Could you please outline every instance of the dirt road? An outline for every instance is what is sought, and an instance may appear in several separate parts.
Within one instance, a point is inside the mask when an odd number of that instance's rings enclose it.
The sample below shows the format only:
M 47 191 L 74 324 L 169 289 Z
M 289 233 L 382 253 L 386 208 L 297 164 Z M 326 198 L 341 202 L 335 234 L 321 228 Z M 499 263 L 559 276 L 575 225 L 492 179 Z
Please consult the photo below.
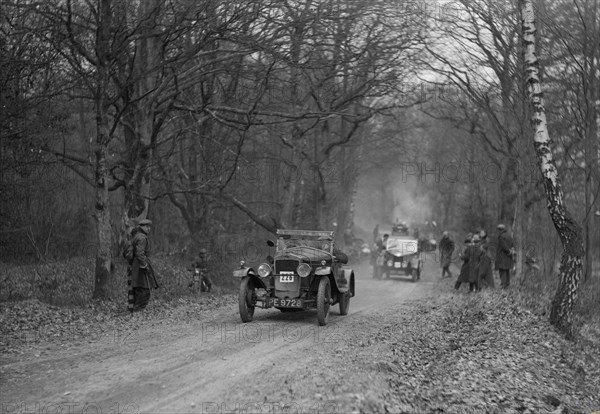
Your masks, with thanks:
M 356 295 L 351 301 L 349 315 L 340 317 L 338 306 L 332 307 L 329 325 L 318 327 L 315 311 L 283 314 L 277 310 L 256 309 L 254 322 L 242 325 L 235 304 L 191 320 L 167 324 L 140 318 L 138 330 L 114 332 L 110 337 L 68 348 L 48 349 L 41 355 L 2 365 L 2 413 L 55 413 L 96 413 L 279 413 L 357 412 L 370 402 L 380 400 L 385 386 L 371 368 L 377 363 L 377 349 L 373 348 L 372 358 L 357 357 L 351 349 L 357 346 L 368 348 L 370 339 L 390 317 L 388 309 L 399 303 L 425 296 L 435 281 L 432 270 L 427 268 L 417 284 L 405 279 L 375 281 L 371 279 L 369 265 L 356 266 Z

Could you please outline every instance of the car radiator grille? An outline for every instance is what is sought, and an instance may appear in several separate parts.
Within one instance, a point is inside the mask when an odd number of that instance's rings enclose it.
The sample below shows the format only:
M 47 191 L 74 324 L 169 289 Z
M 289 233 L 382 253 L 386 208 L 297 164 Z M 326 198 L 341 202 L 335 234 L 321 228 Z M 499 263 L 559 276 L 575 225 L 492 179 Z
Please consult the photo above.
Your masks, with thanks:
M 275 275 L 275 295 L 279 298 L 295 298 L 299 296 L 300 292 L 300 277 L 297 275 L 296 270 L 300 262 L 296 260 L 277 260 L 275 263 L 275 271 L 277 275 L 280 275 L 282 271 L 285 272 L 294 272 L 294 282 L 280 282 L 280 277 Z
M 278 275 L 281 271 L 285 271 L 287 272 L 292 271 L 295 273 L 297 268 L 299 265 L 299 261 L 295 260 L 277 260 L 275 263 L 275 271 Z

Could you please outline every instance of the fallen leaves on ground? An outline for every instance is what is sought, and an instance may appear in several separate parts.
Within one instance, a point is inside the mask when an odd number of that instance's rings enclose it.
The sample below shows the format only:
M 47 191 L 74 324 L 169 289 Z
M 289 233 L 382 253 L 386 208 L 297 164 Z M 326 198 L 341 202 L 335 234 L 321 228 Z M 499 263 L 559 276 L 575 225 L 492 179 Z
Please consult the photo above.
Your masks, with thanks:
M 459 413 L 463 412 L 510 413 L 588 413 L 600 410 L 600 338 L 592 338 L 593 329 L 574 342 L 566 340 L 554 331 L 546 318 L 518 305 L 510 292 L 496 290 L 473 293 L 456 293 L 446 284 L 434 285 L 432 296 L 369 312 L 351 312 L 345 320 L 351 328 L 333 325 L 321 329 L 317 346 L 313 345 L 303 370 L 281 371 L 285 386 L 269 392 L 272 401 L 302 401 L 325 411 L 333 407 L 337 412 L 368 413 Z M 99 345 L 103 341 L 135 343 L 136 329 L 145 329 L 144 338 L 155 332 L 161 337 L 184 335 L 186 323 L 195 323 L 208 311 L 224 306 L 235 308 L 236 295 L 209 294 L 166 301 L 154 296 L 148 310 L 131 316 L 123 303 L 94 302 L 82 307 L 56 307 L 34 300 L 0 304 L 0 349 L 5 360 L 44 356 L 46 346 L 66 346 L 90 343 Z M 10 374 L 14 381 L 28 373 L 18 365 Z M 91 348 L 84 346 L 78 349 L 88 349 L 90 359 L 97 356 Z M 307 390 L 319 390 L 308 395 L 302 393 Z M 85 356 L 73 354 L 74 361 Z
M 423 301 L 400 305 L 381 314 L 381 325 L 375 332 L 365 329 L 366 335 L 359 334 L 344 352 L 363 362 L 367 371 L 378 373 L 386 378 L 389 388 L 382 391 L 383 411 L 395 413 L 432 412 L 449 413 L 464 412 L 531 413 L 549 412 L 564 413 L 589 413 L 600 408 L 600 344 L 583 341 L 570 342 L 557 334 L 545 319 L 515 304 L 508 293 L 496 291 L 473 293 L 443 293 Z M 359 408 L 367 414 L 372 408 L 372 400 Z M 367 355 L 377 355 L 375 361 Z
M 34 299 L 24 301 L 0 303 L 0 351 L 3 355 L 20 354 L 33 347 L 54 345 L 61 346 L 69 346 L 87 342 L 92 343 L 107 341 L 115 342 L 127 340 L 137 328 L 141 321 L 151 321 L 157 324 L 169 325 L 175 322 L 179 323 L 198 319 L 206 311 L 236 302 L 236 296 L 229 294 L 219 295 L 204 294 L 194 297 L 188 297 L 165 301 L 152 299 L 146 310 L 131 315 L 124 303 L 106 302 L 90 302 L 87 306 L 67 307 L 53 306 Z

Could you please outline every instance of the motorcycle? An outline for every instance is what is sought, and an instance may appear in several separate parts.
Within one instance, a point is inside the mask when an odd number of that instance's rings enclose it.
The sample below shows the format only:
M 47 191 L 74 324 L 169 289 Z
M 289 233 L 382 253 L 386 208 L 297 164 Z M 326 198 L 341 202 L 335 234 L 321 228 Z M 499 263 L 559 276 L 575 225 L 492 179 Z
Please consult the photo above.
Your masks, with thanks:
M 206 269 L 201 268 L 197 267 L 194 267 L 193 272 L 192 279 L 188 285 L 188 289 L 189 288 L 193 290 L 197 290 L 197 286 L 199 286 L 201 292 L 210 292 L 211 286 L 207 283 L 206 276 Z

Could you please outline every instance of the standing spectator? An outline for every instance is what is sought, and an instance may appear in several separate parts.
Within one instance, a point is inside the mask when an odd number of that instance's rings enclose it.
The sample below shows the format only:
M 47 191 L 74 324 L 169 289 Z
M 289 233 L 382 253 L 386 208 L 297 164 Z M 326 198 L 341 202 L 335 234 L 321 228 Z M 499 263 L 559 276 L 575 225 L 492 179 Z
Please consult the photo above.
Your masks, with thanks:
M 373 243 L 377 243 L 377 242 L 379 239 L 379 224 L 376 224 L 376 225 L 373 231 Z
M 472 235 L 470 232 L 465 239 L 465 247 L 461 257 L 463 261 L 460 274 L 455 285 L 455 289 L 458 290 L 462 283 L 469 283 L 469 291 L 478 291 L 479 263 L 482 252 L 481 252 L 479 244 L 480 240 L 479 235 Z
M 387 241 L 389 237 L 389 233 L 388 235 L 387 233 L 383 235 L 382 239 L 377 240 L 376 245 L 378 252 L 378 253 L 385 249 L 386 249 Z
M 481 288 L 480 284 L 479 275 L 481 260 L 483 253 L 480 243 L 480 236 L 477 234 L 475 234 L 472 239 L 472 246 L 469 247 L 469 258 L 468 262 L 469 276 L 469 291 L 477 291 Z
M 497 226 L 498 234 L 498 241 L 495 262 L 495 269 L 499 270 L 501 285 L 503 288 L 507 288 L 510 284 L 510 271 L 514 264 L 513 255 L 514 257 L 514 244 L 512 239 L 507 232 L 504 224 L 500 224 Z
M 469 259 L 468 250 L 472 243 L 473 233 L 468 233 L 465 238 L 463 244 L 462 250 L 459 255 L 459 256 L 462 261 L 462 263 L 459 275 L 455 284 L 455 289 L 458 290 L 462 283 L 467 283 L 469 279 L 469 273 L 468 269 L 469 263 L 468 264 Z
M 491 259 L 489 249 L 489 240 L 486 232 L 482 229 L 480 232 L 480 239 L 481 237 L 480 247 L 482 251 L 479 267 L 479 288 L 481 288 L 483 284 L 487 285 L 489 287 L 494 288 L 494 283 L 492 267 Z
M 134 302 L 133 311 L 139 311 L 144 309 L 148 304 L 150 297 L 150 288 L 158 288 L 152 266 L 148 257 L 150 253 L 150 248 L 148 240 L 148 233 L 150 232 L 152 223 L 149 219 L 144 219 L 139 222 L 138 226 L 133 232 L 133 250 L 134 256 L 131 265 L 131 274 Z
M 455 244 L 449 235 L 447 231 L 444 231 L 441 239 L 439 243 L 440 260 L 442 269 L 442 278 L 444 278 L 447 274 L 450 279 L 453 275 L 449 269 L 451 262 L 452 255 L 455 249 Z
M 378 279 L 380 275 L 379 272 L 380 263 L 377 262 L 383 260 L 381 256 L 383 251 L 386 249 L 389 236 L 387 233 L 383 235 L 383 238 L 376 241 L 374 248 L 371 253 L 371 263 L 373 267 L 373 277 Z

